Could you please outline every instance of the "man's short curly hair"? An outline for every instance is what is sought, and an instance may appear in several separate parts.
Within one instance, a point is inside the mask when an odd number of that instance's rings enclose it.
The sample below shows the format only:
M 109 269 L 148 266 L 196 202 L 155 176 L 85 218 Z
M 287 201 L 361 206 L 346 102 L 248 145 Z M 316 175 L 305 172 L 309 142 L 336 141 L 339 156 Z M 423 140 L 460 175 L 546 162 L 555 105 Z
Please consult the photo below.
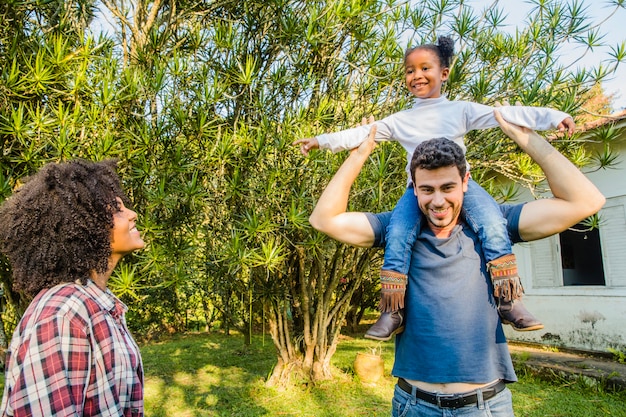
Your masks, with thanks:
M 76 160 L 63 163 L 49 163 L 25 181 L 0 207 L 0 249 L 7 257 L 12 268 L 13 289 L 33 297 L 42 289 L 51 287 L 63 282 L 85 281 L 93 270 L 99 273 L 106 271 L 111 253 L 111 236 L 113 225 L 113 214 L 120 210 L 117 198 L 126 200 L 116 170 L 116 161 L 112 160 L 97 162 Z
M 412 156 L 410 167 L 411 173 L 411 180 L 415 183 L 415 169 L 434 170 L 440 168 L 454 166 L 458 168 L 460 176 L 463 178 L 467 171 L 467 165 L 465 156 L 461 147 L 455 142 L 445 138 L 435 138 L 421 143 L 416 148 Z

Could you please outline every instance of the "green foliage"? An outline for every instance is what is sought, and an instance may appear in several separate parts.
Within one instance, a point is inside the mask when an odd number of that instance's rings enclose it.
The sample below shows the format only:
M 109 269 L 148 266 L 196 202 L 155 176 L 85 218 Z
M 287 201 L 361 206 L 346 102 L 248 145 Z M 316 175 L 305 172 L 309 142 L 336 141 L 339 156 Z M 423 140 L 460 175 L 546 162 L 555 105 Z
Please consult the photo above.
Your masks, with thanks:
M 608 351 L 613 354 L 615 358 L 618 362 L 623 364 L 626 363 L 626 352 L 621 350 L 612 348 L 608 348 Z

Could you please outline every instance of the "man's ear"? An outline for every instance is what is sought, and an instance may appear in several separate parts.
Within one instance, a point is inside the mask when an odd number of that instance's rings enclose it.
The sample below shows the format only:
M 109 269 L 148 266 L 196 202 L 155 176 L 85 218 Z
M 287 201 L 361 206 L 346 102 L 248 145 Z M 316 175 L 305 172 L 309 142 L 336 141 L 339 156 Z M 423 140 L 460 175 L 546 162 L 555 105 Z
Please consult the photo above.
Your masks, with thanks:
M 470 172 L 466 172 L 464 177 L 462 181 L 463 191 L 464 192 L 466 192 L 468 189 L 468 184 L 470 177 Z

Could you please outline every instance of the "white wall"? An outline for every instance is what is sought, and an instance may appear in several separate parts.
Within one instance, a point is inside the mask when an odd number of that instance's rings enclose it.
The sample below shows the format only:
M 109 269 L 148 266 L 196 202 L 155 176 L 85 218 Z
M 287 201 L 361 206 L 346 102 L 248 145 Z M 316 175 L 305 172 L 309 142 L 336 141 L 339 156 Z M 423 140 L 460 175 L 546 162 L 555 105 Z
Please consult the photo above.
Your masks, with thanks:
M 563 286 L 558 237 L 554 237 L 535 242 L 515 245 L 514 250 L 518 258 L 519 273 L 526 290 L 523 301 L 526 306 L 546 327 L 542 330 L 530 332 L 516 332 L 509 326 L 504 326 L 507 337 L 512 340 L 529 341 L 553 345 L 604 351 L 611 347 L 626 351 L 626 131 L 619 151 L 620 157 L 616 168 L 586 173 L 607 198 L 607 202 L 600 212 L 601 225 L 599 230 L 601 242 L 606 286 Z
M 533 269 L 542 269 L 542 265 L 530 256 L 530 249 L 528 244 L 514 246 L 514 251 L 518 258 L 519 273 L 526 290 L 523 302 L 530 312 L 543 322 L 544 329 L 531 332 L 516 332 L 509 326 L 504 326 L 507 337 L 511 340 L 528 341 L 550 345 L 604 351 L 611 347 L 626 351 L 626 289 L 607 286 L 581 286 L 542 288 L 533 288 Z

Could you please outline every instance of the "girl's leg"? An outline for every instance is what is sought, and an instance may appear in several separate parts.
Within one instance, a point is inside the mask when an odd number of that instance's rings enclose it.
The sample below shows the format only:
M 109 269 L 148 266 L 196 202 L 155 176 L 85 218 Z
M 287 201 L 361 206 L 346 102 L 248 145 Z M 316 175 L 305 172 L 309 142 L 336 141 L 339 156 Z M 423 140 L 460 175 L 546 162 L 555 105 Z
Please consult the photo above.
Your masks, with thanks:
M 386 242 L 383 267 L 380 274 L 381 284 L 381 297 L 379 308 L 382 313 L 377 322 L 366 332 L 365 337 L 377 340 L 388 340 L 395 334 L 399 333 L 404 329 L 401 311 L 404 307 L 404 298 L 406 287 L 412 247 L 418 233 L 421 217 L 412 185 L 410 185 L 395 207 L 386 231 Z
M 494 296 L 498 303 L 498 310 L 504 324 L 511 324 L 515 330 L 522 331 L 538 330 L 544 327 L 522 304 L 523 287 L 518 274 L 516 260 L 508 234 L 506 221 L 503 216 L 498 205 L 492 197 L 474 181 L 470 179 L 468 189 L 464 198 L 463 206 L 466 221 L 477 234 L 480 240 L 494 289 Z
M 508 235 L 506 218 L 504 218 L 497 202 L 481 187 L 474 180 L 469 179 L 468 189 L 464 196 L 463 207 L 465 219 L 472 229 L 477 233 L 482 245 L 482 251 L 487 262 L 490 262 L 504 256 L 512 253 L 512 246 Z

